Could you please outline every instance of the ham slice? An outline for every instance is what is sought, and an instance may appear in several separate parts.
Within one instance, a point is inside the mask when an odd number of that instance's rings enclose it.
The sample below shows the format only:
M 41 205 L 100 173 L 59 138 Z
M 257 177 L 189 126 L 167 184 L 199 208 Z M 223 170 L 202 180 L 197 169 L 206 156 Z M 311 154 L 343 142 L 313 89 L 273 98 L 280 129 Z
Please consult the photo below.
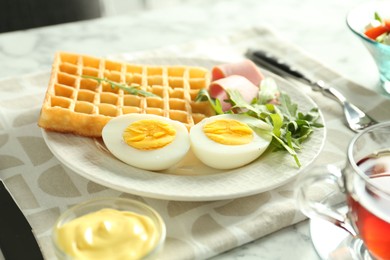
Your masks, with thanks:
M 229 76 L 219 79 L 212 82 L 209 88 L 209 92 L 211 97 L 219 100 L 221 103 L 223 111 L 227 111 L 231 108 L 231 104 L 224 101 L 228 99 L 227 90 L 238 90 L 241 94 L 244 100 L 250 103 L 257 95 L 259 91 L 259 88 L 246 78 L 242 76 L 236 75 Z
M 260 82 L 264 77 L 257 66 L 250 60 L 246 59 L 240 62 L 224 64 L 216 66 L 212 69 L 212 81 L 218 80 L 232 75 L 238 75 L 242 76 L 246 78 L 256 86 L 259 86 Z

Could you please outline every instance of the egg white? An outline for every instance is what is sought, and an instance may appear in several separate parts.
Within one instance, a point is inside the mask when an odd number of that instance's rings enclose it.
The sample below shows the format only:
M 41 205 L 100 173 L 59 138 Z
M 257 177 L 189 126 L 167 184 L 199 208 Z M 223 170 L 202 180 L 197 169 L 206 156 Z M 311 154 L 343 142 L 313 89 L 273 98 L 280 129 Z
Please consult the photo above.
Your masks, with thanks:
M 200 122 L 191 128 L 190 133 L 191 148 L 196 157 L 205 164 L 216 169 L 230 169 L 240 167 L 249 163 L 258 158 L 268 147 L 272 139 L 271 131 L 269 127 L 263 134 L 257 134 L 253 131 L 253 139 L 250 143 L 241 145 L 227 145 L 216 142 L 208 138 L 203 131 L 203 126 L 218 119 L 232 119 L 244 123 L 248 122 L 252 124 L 253 120 L 244 115 L 234 114 L 223 114 L 204 119 Z
M 147 170 L 156 171 L 167 169 L 179 162 L 187 153 L 190 148 L 190 143 L 188 131 L 184 124 L 164 117 L 148 114 L 127 114 L 125 115 L 114 118 L 107 123 L 102 132 L 102 138 L 107 148 L 115 157 L 129 165 Z M 125 129 L 132 123 L 143 119 L 149 119 L 160 120 L 169 123 L 176 131 L 175 139 L 169 144 L 161 148 L 152 150 L 139 150 L 126 144 L 122 136 Z

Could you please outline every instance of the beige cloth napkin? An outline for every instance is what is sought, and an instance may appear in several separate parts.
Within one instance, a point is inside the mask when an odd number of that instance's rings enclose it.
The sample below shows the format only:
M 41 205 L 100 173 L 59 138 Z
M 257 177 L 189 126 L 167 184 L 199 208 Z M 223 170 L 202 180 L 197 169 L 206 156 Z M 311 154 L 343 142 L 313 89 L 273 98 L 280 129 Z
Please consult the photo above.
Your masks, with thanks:
M 96 197 L 117 196 L 134 198 L 150 205 L 161 214 L 167 225 L 167 238 L 161 259 L 200 259 L 207 258 L 243 244 L 298 222 L 305 218 L 297 209 L 294 196 L 294 181 L 277 189 L 248 197 L 227 200 L 206 202 L 187 202 L 158 200 L 127 194 L 107 188 L 87 180 L 61 165 L 48 149 L 36 124 L 49 76 L 49 71 L 13 78 L 0 81 L 0 175 L 19 204 L 32 226 L 46 259 L 54 259 L 50 236 L 51 228 L 62 211 L 75 204 Z M 296 47 L 277 37 L 270 29 L 259 27 L 237 32 L 231 35 L 178 46 L 170 46 L 160 50 L 116 55 L 114 57 L 127 59 L 162 56 L 199 57 L 228 61 L 240 59 L 248 47 L 253 47 L 271 50 L 275 53 L 287 57 L 293 63 L 336 86 L 352 101 L 360 105 L 373 117 L 382 121 L 390 119 L 388 113 L 390 101 L 373 92 L 347 80 L 310 57 Z M 347 145 L 353 134 L 343 123 L 343 116 L 341 108 L 336 102 L 312 91 L 309 87 L 301 85 L 303 91 L 313 98 L 323 112 L 327 127 L 327 140 L 323 151 L 317 159 L 316 164 L 334 163 L 343 164 Z

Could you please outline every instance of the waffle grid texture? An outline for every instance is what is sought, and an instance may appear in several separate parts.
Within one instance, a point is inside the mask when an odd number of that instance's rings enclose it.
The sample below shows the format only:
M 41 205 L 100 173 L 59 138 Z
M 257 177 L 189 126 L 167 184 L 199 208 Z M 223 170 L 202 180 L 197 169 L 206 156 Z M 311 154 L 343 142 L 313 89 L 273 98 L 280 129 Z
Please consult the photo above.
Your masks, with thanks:
M 204 118 L 213 115 L 212 110 L 208 102 L 194 102 L 200 89 L 207 89 L 210 83 L 210 73 L 207 69 L 200 67 L 176 65 L 172 66 L 139 65 L 72 53 L 58 52 L 55 57 L 52 67 L 52 71 L 48 87 L 42 107 L 38 125 L 47 130 L 74 134 L 91 137 L 101 137 L 102 129 L 109 120 L 120 115 L 132 113 L 151 114 L 158 115 L 182 122 L 189 129 Z M 130 94 L 121 88 L 113 87 L 107 82 L 84 77 L 91 76 L 123 84 L 139 86 L 142 90 L 155 94 L 156 96 L 147 97 Z

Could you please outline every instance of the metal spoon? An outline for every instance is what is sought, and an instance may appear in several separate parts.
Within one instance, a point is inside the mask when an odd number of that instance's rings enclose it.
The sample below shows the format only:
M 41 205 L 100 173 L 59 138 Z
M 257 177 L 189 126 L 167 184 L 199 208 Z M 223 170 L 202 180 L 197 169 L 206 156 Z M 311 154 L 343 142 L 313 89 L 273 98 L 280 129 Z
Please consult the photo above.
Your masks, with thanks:
M 301 72 L 295 69 L 283 61 L 267 52 L 259 50 L 250 50 L 247 51 L 246 56 L 254 62 L 264 68 L 269 70 L 274 73 L 283 77 L 292 77 L 311 86 L 314 91 L 319 91 L 326 96 L 333 98 L 343 106 L 344 113 L 347 125 L 353 132 L 358 132 L 372 125 L 378 123 L 356 106 L 348 101 L 343 94 L 336 89 L 327 85 L 323 80 L 311 80 Z

